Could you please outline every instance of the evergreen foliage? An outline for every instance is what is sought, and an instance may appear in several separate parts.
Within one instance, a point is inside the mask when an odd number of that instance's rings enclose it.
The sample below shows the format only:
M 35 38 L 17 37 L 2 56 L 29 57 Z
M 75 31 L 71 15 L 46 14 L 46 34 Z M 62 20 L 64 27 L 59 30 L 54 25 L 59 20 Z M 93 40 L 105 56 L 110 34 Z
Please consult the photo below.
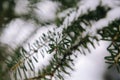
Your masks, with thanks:
M 92 10 L 90 5 L 86 10 L 82 10 L 81 6 L 84 6 L 85 3 L 78 5 L 77 4 L 79 0 L 51 0 L 55 2 L 57 1 L 62 4 L 60 12 L 70 8 L 73 8 L 74 10 L 69 12 L 63 19 L 59 18 L 54 22 L 42 23 L 40 21 L 40 24 L 49 25 L 48 23 L 54 23 L 58 26 L 53 29 L 54 30 L 49 30 L 46 35 L 45 32 L 41 37 L 40 35 L 39 40 L 37 40 L 32 44 L 27 43 L 28 45 L 28 51 L 24 46 L 20 46 L 14 51 L 14 55 L 9 55 L 4 61 L 2 54 L 4 54 L 4 53 L 1 48 L 0 51 L 0 63 L 1 61 L 5 63 L 6 63 L 7 67 L 6 71 L 2 71 L 1 68 L 3 64 L 0 64 L 0 80 L 5 80 L 4 76 L 2 79 L 2 76 L 6 73 L 4 72 L 11 73 L 6 76 L 8 76 L 7 80 L 11 75 L 11 80 L 39 80 L 53 80 L 55 77 L 55 80 L 65 80 L 63 74 L 71 75 L 69 71 L 69 70 L 74 71 L 73 67 L 75 63 L 74 62 L 73 56 L 77 58 L 78 54 L 75 53 L 75 51 L 79 51 L 82 54 L 87 56 L 86 51 L 91 52 L 89 45 L 92 45 L 94 49 L 95 47 L 95 42 L 98 42 L 102 40 L 111 42 L 107 49 L 109 51 L 110 55 L 105 57 L 106 63 L 110 64 L 109 68 L 115 66 L 118 72 L 120 71 L 119 69 L 120 63 L 120 17 L 110 21 L 111 22 L 107 25 L 103 25 L 102 28 L 99 28 L 95 30 L 96 34 L 92 34 L 93 23 L 97 23 L 98 22 L 102 19 L 106 18 L 109 12 L 115 9 L 111 7 L 107 7 L 103 5 L 104 0 L 100 0 L 98 5 L 93 9 Z M 43 68 L 43 69 L 36 72 L 35 70 L 35 66 L 34 62 L 39 62 L 39 61 L 36 56 L 34 55 L 38 53 L 38 52 L 44 57 L 46 53 L 51 54 L 53 57 L 49 60 L 49 64 Z M 9 22 L 12 19 L 18 17 L 22 18 L 21 17 L 25 16 L 26 19 L 29 19 L 29 15 L 16 16 L 13 10 L 8 16 L 6 12 L 6 14 L 2 15 L 4 11 L 1 6 L 0 8 L 0 21 L 4 22 L 0 22 L 0 27 L 1 29 L 3 24 L 8 24 L 5 22 Z M 38 2 L 40 1 L 38 0 L 29 0 L 31 1 L 31 5 L 33 5 Z M 29 77 L 28 72 L 29 70 L 35 74 L 33 77 Z M 6 21 L 1 20 L 4 19 L 1 17 L 6 17 L 10 18 Z M 37 22 L 35 23 L 39 23 L 37 19 L 30 16 L 30 18 L 31 18 Z M 9 0 L 7 1 L 11 1 L 10 5 L 14 6 L 13 2 L 15 1 L 13 0 Z M 74 18 L 71 20 L 71 15 L 73 14 L 75 13 L 75 16 L 72 16 Z M 8 10 L 12 10 L 13 8 L 9 6 Z M 4 1 L 2 0 L 0 4 L 3 4 Z M 80 2 L 82 2 L 82 0 L 80 0 Z

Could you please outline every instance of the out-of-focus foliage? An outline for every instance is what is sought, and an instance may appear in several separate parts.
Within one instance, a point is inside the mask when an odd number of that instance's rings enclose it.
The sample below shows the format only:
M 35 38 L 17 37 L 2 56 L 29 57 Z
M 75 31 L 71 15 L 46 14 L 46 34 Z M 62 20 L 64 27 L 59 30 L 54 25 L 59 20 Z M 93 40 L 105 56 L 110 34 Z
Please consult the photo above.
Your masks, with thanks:
M 120 24 L 120 18 L 119 20 L 115 20 L 113 23 L 109 24 L 110 25 L 106 27 L 99 31 L 98 31 L 100 35 L 101 35 L 103 40 L 107 41 L 111 41 L 111 43 L 108 47 L 107 49 L 110 53 L 110 56 L 106 56 L 105 59 L 106 59 L 106 63 L 110 64 L 109 68 L 113 67 L 114 65 L 119 73 L 120 69 L 119 71 L 120 62 L 119 60 L 120 58 L 120 27 L 119 22 Z
M 81 0 L 54 0 L 52 1 L 57 1 L 61 3 L 62 4 L 62 8 L 65 9 L 73 7 L 76 7 L 78 2 Z
M 14 13 L 14 9 L 13 11 L 15 5 L 14 0 L 1 0 L 0 3 L 0 33 L 2 29 L 8 22 L 9 22 L 14 18 L 16 17 Z

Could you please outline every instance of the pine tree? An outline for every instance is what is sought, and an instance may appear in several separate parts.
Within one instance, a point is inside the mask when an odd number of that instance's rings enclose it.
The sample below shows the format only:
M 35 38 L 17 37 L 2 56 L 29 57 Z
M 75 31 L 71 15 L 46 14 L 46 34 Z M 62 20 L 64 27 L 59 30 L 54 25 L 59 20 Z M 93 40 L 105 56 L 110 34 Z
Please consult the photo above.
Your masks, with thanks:
M 96 49 L 95 42 L 96 42 L 102 41 L 101 40 L 110 42 L 110 44 L 107 48 L 108 52 L 111 54 L 105 57 L 106 63 L 110 64 L 109 65 L 108 69 L 109 68 L 115 67 L 119 73 L 120 69 L 119 68 L 120 63 L 119 59 L 120 59 L 120 13 L 120 0 L 108 1 L 111 3 L 105 2 L 108 0 L 49 0 L 52 2 L 57 2 L 60 4 L 60 8 L 56 14 L 57 15 L 54 21 L 39 21 L 34 15 L 33 11 L 35 7 L 34 4 L 44 1 L 45 0 L 29 0 L 30 9 L 28 14 L 16 15 L 14 12 L 15 0 L 2 0 L 0 3 L 0 28 L 1 32 L 11 20 L 17 18 L 22 18 L 26 20 L 32 20 L 37 24 L 43 26 L 47 26 L 53 24 L 56 26 L 51 29 L 53 30 L 48 30 L 47 33 L 43 33 L 39 38 L 40 39 L 35 40 L 33 44 L 27 43 L 27 39 L 28 41 L 33 35 L 34 37 L 33 33 L 18 47 L 15 49 L 10 53 L 10 51 L 6 51 L 7 47 L 1 43 L 0 46 L 1 46 L 0 51 L 0 80 L 9 80 L 11 76 L 11 80 L 65 80 L 63 75 L 65 74 L 70 75 L 70 73 L 68 70 L 74 71 L 73 67 L 75 63 L 74 62 L 73 56 L 77 58 L 78 54 L 75 53 L 75 51 L 79 51 L 81 54 L 86 55 L 86 50 L 90 53 L 91 51 L 88 45 L 92 45 L 94 49 L 95 47 Z M 48 59 L 48 64 L 43 68 L 39 70 L 36 71 L 35 66 L 36 66 L 34 63 L 39 61 L 36 55 L 38 54 L 38 53 L 42 55 L 43 59 L 46 53 L 52 55 L 51 59 L 49 61 Z M 6 3 L 10 4 L 9 5 L 8 7 L 4 9 L 2 5 Z M 62 18 L 57 16 L 61 13 L 65 14 Z M 29 74 L 29 71 L 33 73 L 32 78 Z M 67 10 L 69 11 L 66 14 L 63 12 Z M 7 13 L 10 12 L 12 13 Z

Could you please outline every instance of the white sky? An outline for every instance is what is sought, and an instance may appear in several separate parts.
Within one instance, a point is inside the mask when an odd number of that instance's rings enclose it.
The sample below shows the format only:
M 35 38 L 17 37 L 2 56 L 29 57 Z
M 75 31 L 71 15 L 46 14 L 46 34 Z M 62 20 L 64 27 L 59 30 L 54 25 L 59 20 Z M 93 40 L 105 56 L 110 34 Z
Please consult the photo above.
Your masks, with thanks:
M 104 62 L 104 56 L 108 54 L 109 53 L 105 50 L 109 43 L 101 41 L 99 44 L 100 44 L 100 46 L 96 45 L 96 49 L 91 48 L 92 51 L 90 55 L 88 52 L 87 56 L 80 55 L 76 60 L 75 58 L 75 63 L 76 63 L 74 67 L 75 67 L 75 71 L 73 73 L 72 71 L 71 77 L 67 76 L 65 76 L 65 80 L 103 80 L 103 75 L 106 69 L 106 65 Z M 18 45 L 22 43 L 27 37 L 28 36 L 37 28 L 38 28 L 35 23 L 31 21 L 27 21 L 20 19 L 14 19 L 16 20 L 12 20 L 7 26 L 3 32 L 2 36 L 0 36 L 0 40 L 1 42 L 9 45 L 14 48 L 14 47 L 18 47 L 15 45 Z M 54 21 L 56 16 L 55 17 L 57 9 L 59 8 L 58 3 L 52 2 L 49 0 L 44 0 L 41 2 L 36 4 L 37 6 L 37 7 L 34 11 L 35 15 L 38 19 L 39 20 L 43 22 L 52 21 Z M 106 0 L 102 0 L 102 5 L 108 6 L 114 9 L 109 12 L 108 13 L 106 17 L 93 24 L 93 27 L 91 31 L 90 29 L 90 33 L 97 29 L 101 28 L 104 25 L 108 25 L 108 23 L 119 17 L 120 19 L 120 3 L 118 3 L 118 0 L 109 0 L 111 1 Z M 87 9 L 94 10 L 99 3 L 100 0 L 83 0 L 84 5 L 80 6 L 79 9 L 77 16 L 87 13 Z M 16 13 L 20 15 L 25 14 L 27 14 L 29 10 L 28 6 L 29 2 L 26 0 L 17 0 L 15 10 Z M 47 28 L 55 25 L 50 25 L 52 26 L 48 26 L 38 29 L 36 32 L 36 34 L 30 41 L 32 44 L 36 38 L 37 39 L 41 34 L 41 33 L 48 32 L 46 31 L 50 28 Z M 38 65 L 42 64 L 47 63 L 47 61 L 46 59 L 49 59 L 50 55 L 46 55 L 45 59 L 43 59 L 42 58 L 40 54 L 38 58 L 41 61 L 35 65 L 37 66 L 35 67 L 41 67 Z M 72 21 L 73 17 L 75 13 L 74 11 L 72 14 L 71 12 L 71 16 L 70 20 Z M 60 15 L 58 16 L 64 16 L 64 14 Z M 94 32 L 93 35 L 95 34 Z M 82 14 L 81 12 L 82 10 Z M 65 22 L 66 24 L 66 21 Z

